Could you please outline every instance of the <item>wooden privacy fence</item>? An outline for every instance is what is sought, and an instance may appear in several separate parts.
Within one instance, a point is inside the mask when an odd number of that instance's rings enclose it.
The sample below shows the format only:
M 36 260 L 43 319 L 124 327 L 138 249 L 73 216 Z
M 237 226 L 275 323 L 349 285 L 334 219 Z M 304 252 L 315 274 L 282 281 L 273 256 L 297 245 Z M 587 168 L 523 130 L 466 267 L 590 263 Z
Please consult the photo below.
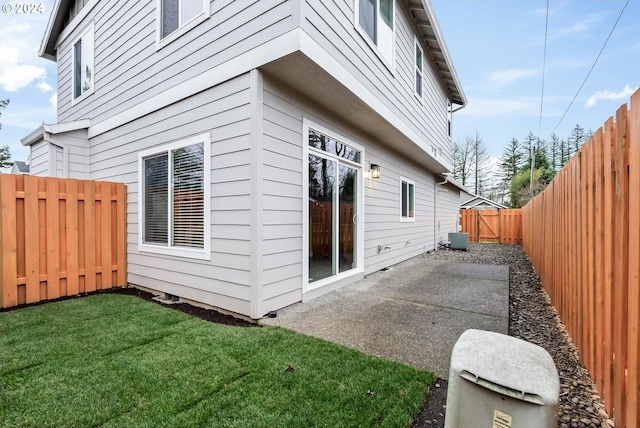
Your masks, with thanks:
M 332 202 L 310 202 L 310 227 L 309 229 L 311 253 L 313 257 L 320 258 L 331 256 L 333 249 L 333 223 L 334 207 Z M 339 234 L 340 250 L 345 256 L 353 253 L 354 244 L 354 225 L 353 221 L 354 209 L 354 203 L 340 203 L 339 212 Z
M 109 288 L 126 285 L 126 193 L 125 184 L 2 174 L 0 178 L 0 257 L 1 263 L 0 282 L 0 308 L 4 308 Z
M 522 209 L 481 210 L 473 209 L 462 209 L 460 211 L 462 232 L 469 233 L 469 240 L 472 242 L 491 242 L 509 244 L 522 244 Z
M 614 417 L 616 427 L 640 427 L 639 393 L 640 377 L 639 343 L 640 332 L 640 91 L 636 91 L 631 100 L 631 109 L 624 105 L 606 122 L 557 175 L 547 188 L 524 207 L 524 248 L 544 285 L 606 404 L 609 414 Z

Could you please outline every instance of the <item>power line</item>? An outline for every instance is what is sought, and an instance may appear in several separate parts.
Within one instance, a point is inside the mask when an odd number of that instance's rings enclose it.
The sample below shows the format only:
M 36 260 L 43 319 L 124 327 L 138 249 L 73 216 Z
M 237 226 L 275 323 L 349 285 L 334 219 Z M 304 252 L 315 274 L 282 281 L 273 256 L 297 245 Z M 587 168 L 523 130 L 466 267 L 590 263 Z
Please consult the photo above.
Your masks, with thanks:
M 582 83 L 578 89 L 572 100 L 559 121 L 555 126 L 547 138 L 551 136 L 562 122 L 585 84 L 596 65 L 608 42 L 619 22 L 630 0 L 627 0 L 604 43 L 602 47 L 594 61 L 594 62 Z
M 540 136 L 542 123 L 543 106 L 544 98 L 545 75 L 546 65 L 547 41 L 548 31 L 549 9 L 549 0 L 547 0 L 546 5 L 545 33 L 544 38 L 544 51 L 543 58 L 542 77 L 540 109 L 539 128 L 538 133 L 538 137 Z

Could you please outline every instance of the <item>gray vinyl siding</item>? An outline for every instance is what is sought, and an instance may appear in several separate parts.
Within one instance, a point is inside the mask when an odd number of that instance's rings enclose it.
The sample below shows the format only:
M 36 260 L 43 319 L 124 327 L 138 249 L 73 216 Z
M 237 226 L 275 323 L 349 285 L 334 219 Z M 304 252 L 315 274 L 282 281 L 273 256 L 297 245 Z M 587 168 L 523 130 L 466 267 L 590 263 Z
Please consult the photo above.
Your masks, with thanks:
M 54 156 L 55 174 L 52 174 L 56 177 L 64 177 L 64 155 L 62 147 L 57 146 L 53 146 L 54 150 Z
M 67 158 L 67 177 L 71 178 L 84 179 L 89 178 L 89 147 L 87 137 L 87 129 L 72 131 L 62 134 L 56 136 L 56 142 L 60 142 L 64 150 L 68 151 Z
M 63 40 L 58 48 L 58 113 L 60 122 L 82 118 L 91 118 L 93 123 L 97 123 L 113 115 L 123 111 L 223 63 L 292 29 L 297 26 L 292 10 L 295 0 L 217 0 L 211 2 L 211 17 L 156 52 L 156 0 L 132 2 L 100 1 L 77 28 Z M 72 106 L 72 43 L 91 21 L 95 21 L 95 70 L 94 93 Z
M 263 114 L 263 227 L 263 310 L 275 309 L 302 300 L 302 249 L 303 241 L 302 196 L 303 192 L 302 173 L 304 162 L 302 158 L 302 111 L 287 100 L 286 96 L 273 88 L 265 78 L 263 101 L 264 105 Z
M 394 112 L 432 147 L 431 156 L 435 148 L 435 157 L 446 165 L 451 166 L 451 140 L 447 133 L 447 100 L 444 89 L 429 58 L 427 46 L 422 46 L 425 53 L 423 88 L 423 103 L 414 94 L 414 34 L 418 33 L 414 27 L 404 2 L 395 0 L 395 63 L 392 71 L 385 64 L 376 53 L 365 41 L 354 25 L 354 12 L 355 0 L 303 0 L 301 27 L 374 94 L 382 102 Z M 442 148 L 442 153 L 438 154 L 438 148 Z
M 243 75 L 91 139 L 91 179 L 126 182 L 127 186 L 127 239 L 129 282 L 152 289 L 169 293 L 247 315 L 250 310 L 250 273 L 251 269 L 250 214 L 251 187 L 250 182 L 251 155 L 250 150 L 250 92 L 248 75 Z M 211 207 L 211 261 L 138 251 L 138 213 L 140 196 L 138 192 L 138 152 L 173 142 L 204 133 L 211 133 L 211 181 L 210 185 Z
M 39 176 L 44 176 L 48 175 L 49 164 L 49 143 L 44 140 L 40 140 L 39 142 L 35 143 L 30 146 L 30 175 Z
M 382 178 L 374 181 L 364 177 L 364 238 L 365 274 L 402 261 L 434 248 L 434 178 L 431 172 L 394 153 L 388 148 L 337 118 L 329 116 L 312 102 L 278 83 L 265 79 L 264 92 L 264 182 L 272 182 L 276 191 L 271 194 L 265 190 L 264 199 L 265 255 L 264 308 L 279 307 L 269 300 L 276 299 L 280 307 L 301 300 L 303 243 L 302 230 L 302 217 L 303 195 L 302 170 L 306 164 L 302 156 L 302 145 L 305 137 L 301 135 L 303 117 L 326 127 L 364 147 L 365 151 L 364 173 L 369 162 L 381 164 Z M 416 183 L 416 222 L 400 222 L 400 175 L 412 180 Z M 376 251 L 377 242 L 391 248 L 380 253 Z
M 388 149 L 378 145 L 369 145 L 366 158 L 371 162 L 381 166 L 381 178 L 376 180 L 365 180 L 365 275 L 428 251 L 434 249 L 434 178 L 431 172 L 424 169 L 405 158 L 400 158 Z M 401 221 L 401 177 L 415 182 L 415 221 Z M 383 249 L 379 254 L 376 250 L 379 243 Z
M 437 206 L 436 215 L 436 236 L 437 242 L 448 240 L 448 233 L 453 232 L 458 232 L 457 227 L 459 223 L 460 199 L 460 190 L 456 187 L 449 184 L 437 186 L 436 202 Z

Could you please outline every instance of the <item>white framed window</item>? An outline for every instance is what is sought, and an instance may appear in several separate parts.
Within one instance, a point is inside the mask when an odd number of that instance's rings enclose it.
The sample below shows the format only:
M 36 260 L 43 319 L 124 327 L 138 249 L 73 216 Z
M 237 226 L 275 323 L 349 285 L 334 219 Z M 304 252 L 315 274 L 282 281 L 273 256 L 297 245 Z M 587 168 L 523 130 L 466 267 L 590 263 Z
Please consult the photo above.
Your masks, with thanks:
M 400 178 L 401 200 L 401 221 L 415 221 L 415 182 L 411 180 L 402 177 Z
M 422 49 L 419 44 L 417 38 L 414 37 L 414 67 L 415 71 L 414 86 L 414 92 L 417 97 L 422 101 L 423 97 L 423 75 L 424 57 Z
M 95 55 L 94 48 L 94 23 L 92 22 L 72 44 L 72 64 L 73 68 L 72 79 L 72 103 L 75 104 L 93 93 L 95 77 L 94 60 Z
M 210 0 L 156 0 L 157 16 L 156 15 L 157 29 L 157 48 L 159 49 L 177 38 L 208 18 L 210 14 Z
M 210 137 L 208 133 L 139 153 L 139 250 L 164 254 L 206 259 L 210 259 L 210 184 L 210 157 L 209 153 Z
M 360 31 L 367 42 L 375 47 L 377 52 L 389 66 L 393 69 L 394 57 L 394 40 L 395 0 L 356 0 L 356 10 L 355 14 L 356 22 L 356 28 Z

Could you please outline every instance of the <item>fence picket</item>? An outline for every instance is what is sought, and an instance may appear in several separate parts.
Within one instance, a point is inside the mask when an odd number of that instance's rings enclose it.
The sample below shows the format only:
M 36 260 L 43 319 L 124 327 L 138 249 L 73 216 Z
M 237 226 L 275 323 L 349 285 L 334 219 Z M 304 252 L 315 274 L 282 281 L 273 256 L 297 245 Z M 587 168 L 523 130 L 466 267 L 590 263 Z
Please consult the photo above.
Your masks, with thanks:
M 59 224 L 59 204 L 60 200 L 58 192 L 58 181 L 48 177 L 45 182 L 46 188 L 46 256 L 47 264 L 46 299 L 55 299 L 60 297 L 60 257 L 58 252 L 60 247 Z
M 640 90 L 632 96 L 629 110 L 625 104 L 617 110 L 615 120 L 610 117 L 557 175 L 550 185 L 523 208 L 523 246 L 545 287 L 593 379 L 610 415 L 614 418 L 616 427 L 640 427 L 640 399 L 638 387 L 640 379 Z
M 628 240 L 629 244 L 628 275 L 629 292 L 628 297 L 628 359 L 627 363 L 628 377 L 626 426 L 638 426 L 640 422 L 638 387 L 640 381 L 638 365 L 640 361 L 638 357 L 640 325 L 640 241 L 640 90 L 632 96 L 628 120 L 628 135 L 629 147 L 628 151 L 629 179 L 629 233 Z
M 501 209 L 496 215 L 494 210 L 488 210 L 481 219 L 482 212 L 476 209 L 460 209 L 460 221 L 461 231 L 469 234 L 469 242 L 491 242 L 495 241 L 506 244 L 521 244 L 523 234 L 522 209 Z M 487 229 L 481 236 L 481 231 L 483 227 Z M 497 221 L 491 220 L 495 214 Z M 497 238 L 494 237 L 496 232 Z
M 100 182 L 103 192 L 100 196 L 106 203 L 99 216 L 107 225 L 96 221 L 95 210 L 95 183 L 90 181 L 81 182 L 74 180 L 2 174 L 0 178 L 0 255 L 1 259 L 0 308 L 6 308 L 80 293 L 95 290 L 96 252 L 102 255 L 100 261 L 106 268 L 106 279 L 102 282 L 103 288 L 126 285 L 126 235 L 126 205 L 124 184 Z M 106 235 L 100 241 L 107 249 L 98 248 L 95 236 L 96 230 Z M 114 243 L 118 243 L 118 248 L 113 248 Z
M 2 272 L 0 288 L 0 307 L 10 307 L 18 304 L 17 281 L 17 268 L 18 264 L 16 224 L 16 211 L 17 207 L 16 196 L 16 176 L 10 175 L 0 175 L 0 207 L 3 215 L 0 218 L 0 237 Z

